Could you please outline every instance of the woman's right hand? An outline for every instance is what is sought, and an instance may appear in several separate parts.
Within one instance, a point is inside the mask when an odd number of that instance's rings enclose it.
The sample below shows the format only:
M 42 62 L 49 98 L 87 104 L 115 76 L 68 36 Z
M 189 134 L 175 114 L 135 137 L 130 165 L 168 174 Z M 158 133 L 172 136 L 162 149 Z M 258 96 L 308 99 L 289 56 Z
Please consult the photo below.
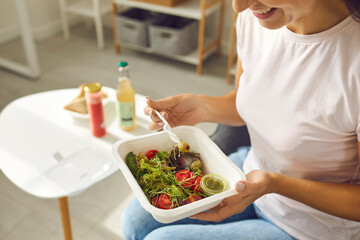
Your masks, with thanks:
M 182 94 L 178 95 L 172 96 L 162 99 L 158 100 L 152 100 L 151 98 L 147 97 L 146 101 L 147 105 L 144 110 L 145 114 L 150 116 L 153 121 L 148 124 L 149 130 L 155 130 L 160 128 L 164 125 L 161 120 L 154 111 L 154 109 L 158 110 L 164 117 L 167 120 L 171 127 L 175 127 L 181 125 L 191 125 L 191 126 L 203 121 L 205 119 L 206 113 L 204 105 L 202 101 L 201 96 L 193 94 Z

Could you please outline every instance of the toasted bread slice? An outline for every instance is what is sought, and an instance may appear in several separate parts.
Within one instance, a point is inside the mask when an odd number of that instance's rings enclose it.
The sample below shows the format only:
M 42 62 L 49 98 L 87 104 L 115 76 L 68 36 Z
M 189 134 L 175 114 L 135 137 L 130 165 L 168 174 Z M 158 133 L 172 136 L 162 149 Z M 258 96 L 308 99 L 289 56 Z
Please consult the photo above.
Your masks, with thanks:
M 83 97 L 77 97 L 71 101 L 71 102 L 64 106 L 64 109 L 76 112 L 83 114 L 87 114 L 88 112 L 86 103 L 84 95 Z

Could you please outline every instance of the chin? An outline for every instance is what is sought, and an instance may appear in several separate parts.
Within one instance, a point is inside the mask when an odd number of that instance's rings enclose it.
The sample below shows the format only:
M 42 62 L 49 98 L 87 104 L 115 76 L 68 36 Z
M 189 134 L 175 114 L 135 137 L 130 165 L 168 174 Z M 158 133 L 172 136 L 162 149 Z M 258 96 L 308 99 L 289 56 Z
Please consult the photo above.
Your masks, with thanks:
M 271 23 L 260 20 L 258 20 L 261 25 L 266 28 L 272 30 L 274 30 L 282 28 L 284 25 L 285 24 L 277 23 Z

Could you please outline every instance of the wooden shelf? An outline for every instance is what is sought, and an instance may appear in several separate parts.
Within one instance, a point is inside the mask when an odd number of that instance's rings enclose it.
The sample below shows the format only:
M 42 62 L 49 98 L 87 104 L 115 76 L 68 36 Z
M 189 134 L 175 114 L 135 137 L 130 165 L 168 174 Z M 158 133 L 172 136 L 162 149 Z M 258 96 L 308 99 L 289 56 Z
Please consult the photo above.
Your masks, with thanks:
M 144 9 L 151 11 L 177 16 L 194 19 L 200 20 L 202 16 L 201 11 L 200 0 L 188 0 L 173 7 L 167 7 L 159 5 L 147 3 L 139 1 L 133 0 L 115 0 L 116 4 L 130 7 L 134 7 Z M 205 16 L 207 16 L 216 11 L 220 8 L 220 4 L 216 4 L 206 9 Z
M 115 53 L 120 53 L 120 44 L 117 39 L 116 28 L 116 16 L 118 12 L 118 7 L 132 7 L 170 15 L 199 20 L 198 39 L 197 49 L 189 54 L 182 56 L 176 55 L 155 53 L 149 48 L 141 47 L 126 43 L 121 43 L 122 46 L 136 50 L 159 55 L 176 60 L 197 65 L 197 74 L 202 74 L 203 60 L 216 51 L 219 57 L 221 52 L 221 43 L 223 27 L 225 7 L 225 0 L 188 0 L 173 7 L 169 7 L 132 0 L 112 0 L 112 21 Z M 214 38 L 207 38 L 205 32 L 206 17 L 219 10 L 219 24 L 217 34 Z

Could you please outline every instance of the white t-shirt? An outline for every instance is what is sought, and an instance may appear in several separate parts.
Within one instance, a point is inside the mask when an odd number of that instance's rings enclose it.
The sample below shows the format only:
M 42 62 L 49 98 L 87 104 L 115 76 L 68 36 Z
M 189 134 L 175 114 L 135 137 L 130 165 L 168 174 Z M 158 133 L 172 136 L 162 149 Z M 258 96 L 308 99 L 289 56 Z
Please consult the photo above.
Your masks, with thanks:
M 252 147 L 244 164 L 244 171 L 248 172 L 257 169 L 272 171 L 295 177 L 317 181 L 360 184 L 360 171 L 357 147 L 357 142 L 360 138 L 360 25 L 350 17 L 328 30 L 317 34 L 307 35 L 296 34 L 284 27 L 275 31 L 263 28 L 249 10 L 240 14 L 237 23 L 238 55 L 244 71 L 241 77 L 237 94 L 237 110 L 247 124 L 251 140 Z M 267 194 L 255 202 L 266 217 L 291 235 L 299 239 L 343 239 L 360 239 L 360 222 L 350 221 L 327 214 L 295 201 L 277 194 Z

